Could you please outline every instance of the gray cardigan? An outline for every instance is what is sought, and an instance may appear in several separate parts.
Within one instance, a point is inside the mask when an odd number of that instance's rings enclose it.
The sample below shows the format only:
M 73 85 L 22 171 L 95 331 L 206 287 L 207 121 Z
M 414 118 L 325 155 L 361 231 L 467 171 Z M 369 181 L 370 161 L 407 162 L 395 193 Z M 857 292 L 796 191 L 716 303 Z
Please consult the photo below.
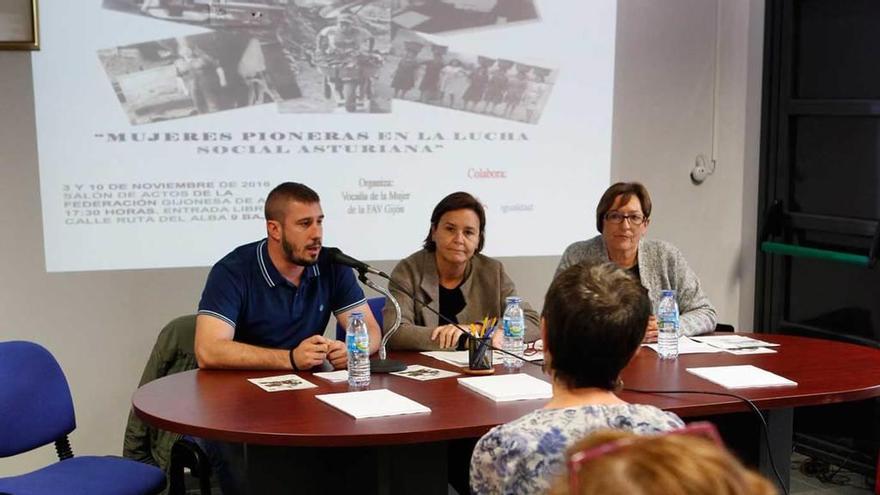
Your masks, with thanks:
M 638 263 L 641 283 L 648 291 L 652 305 L 655 310 L 663 289 L 675 290 L 680 313 L 680 327 L 684 335 L 692 336 L 714 331 L 716 323 L 716 311 L 703 292 L 698 278 L 688 265 L 680 251 L 670 243 L 663 241 L 643 238 L 640 242 L 638 252 Z M 591 239 L 574 243 L 565 250 L 556 271 L 556 275 L 569 266 L 585 261 L 593 263 L 610 262 L 603 237 L 599 235 Z
M 461 287 L 466 305 L 455 317 L 462 326 L 482 320 L 486 316 L 499 318 L 499 326 L 506 302 L 506 296 L 516 296 L 515 285 L 505 272 L 501 262 L 477 253 L 470 260 Z M 438 316 L 417 303 L 392 283 L 389 288 L 401 307 L 401 326 L 389 341 L 389 348 L 400 350 L 439 350 L 437 342 L 431 340 L 430 335 L 435 328 L 445 323 L 440 322 Z M 434 253 L 423 249 L 398 262 L 391 274 L 393 279 L 435 310 L 439 310 L 439 277 Z M 540 338 L 539 315 L 523 300 L 526 328 L 525 341 L 532 341 Z M 386 302 L 382 313 L 386 329 L 394 322 L 393 305 Z

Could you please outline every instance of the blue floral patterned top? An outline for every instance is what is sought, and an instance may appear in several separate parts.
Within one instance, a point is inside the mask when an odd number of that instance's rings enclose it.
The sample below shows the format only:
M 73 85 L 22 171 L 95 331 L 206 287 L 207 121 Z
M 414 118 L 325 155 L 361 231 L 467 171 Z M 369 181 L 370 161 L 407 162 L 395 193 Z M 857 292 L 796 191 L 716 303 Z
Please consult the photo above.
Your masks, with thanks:
M 677 415 L 663 411 L 653 406 L 632 404 L 594 405 L 557 409 L 540 409 L 509 423 L 495 427 L 479 440 L 473 452 L 470 469 L 470 483 L 472 494 L 545 494 L 557 477 L 565 473 L 565 455 L 567 448 L 592 432 L 601 429 L 621 429 L 640 434 L 652 434 L 683 427 L 684 423 Z

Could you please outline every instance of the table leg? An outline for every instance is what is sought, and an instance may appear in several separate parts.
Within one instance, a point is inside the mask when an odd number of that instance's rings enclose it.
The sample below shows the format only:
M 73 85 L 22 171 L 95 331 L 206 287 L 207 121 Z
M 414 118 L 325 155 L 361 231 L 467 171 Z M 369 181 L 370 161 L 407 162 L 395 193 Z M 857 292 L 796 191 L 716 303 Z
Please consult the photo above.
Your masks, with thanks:
M 442 441 L 433 443 L 391 446 L 377 448 L 378 470 L 378 494 L 383 495 L 410 494 L 414 493 L 444 495 L 448 494 L 447 483 L 447 444 Z
M 754 413 L 736 413 L 705 417 L 688 418 L 688 421 L 708 420 L 717 426 L 727 447 L 745 464 L 757 470 L 775 485 L 780 484 L 770 462 L 771 455 L 778 470 L 782 482 L 786 489 L 790 488 L 790 475 L 793 438 L 793 408 L 762 410 L 768 425 L 769 444 L 763 432 L 760 424 Z
M 758 462 L 758 469 L 763 475 L 775 483 L 777 479 L 770 461 L 771 455 L 787 493 L 790 489 L 790 476 L 793 439 L 793 408 L 788 408 L 771 410 L 763 412 L 768 425 L 769 446 L 763 434 L 761 434 Z

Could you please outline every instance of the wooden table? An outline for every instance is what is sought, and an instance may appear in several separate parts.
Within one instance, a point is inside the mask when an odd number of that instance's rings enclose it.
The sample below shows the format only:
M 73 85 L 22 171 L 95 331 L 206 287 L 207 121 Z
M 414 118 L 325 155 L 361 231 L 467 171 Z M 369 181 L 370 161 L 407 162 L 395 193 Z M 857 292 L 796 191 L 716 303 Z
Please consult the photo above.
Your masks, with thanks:
M 268 394 L 245 379 L 276 375 L 280 372 L 198 370 L 168 376 L 142 386 L 133 396 L 133 408 L 144 421 L 158 428 L 211 439 L 245 443 L 251 447 L 253 464 L 266 463 L 256 446 L 329 447 L 389 447 L 380 452 L 399 452 L 391 457 L 391 466 L 409 463 L 414 478 L 401 483 L 418 482 L 422 494 L 427 484 L 443 482 L 441 493 L 445 493 L 445 460 L 442 476 L 433 477 L 424 468 L 425 462 L 438 463 L 446 440 L 481 436 L 493 426 L 510 421 L 543 406 L 545 400 L 495 403 L 459 385 L 454 378 L 422 382 L 392 375 L 373 375 L 370 389 L 387 388 L 431 408 L 430 414 L 356 420 L 314 398 L 313 395 L 348 391 L 347 383 L 333 384 L 304 372 L 299 374 L 319 386 L 312 389 Z M 770 424 L 771 450 L 783 477 L 787 480 L 792 426 L 792 408 L 880 397 L 880 350 L 838 342 L 790 336 L 762 334 L 757 337 L 782 344 L 777 353 L 741 356 L 724 353 L 685 355 L 674 361 L 661 361 L 653 351 L 643 348 L 623 373 L 624 387 L 637 389 L 733 392 L 752 400 L 766 415 Z M 624 391 L 619 395 L 628 402 L 652 404 L 688 419 L 748 411 L 746 404 L 734 398 L 692 394 L 647 394 Z M 729 365 L 752 364 L 795 381 L 798 387 L 728 390 L 686 372 L 688 367 Z M 416 353 L 390 353 L 390 357 L 414 364 L 454 370 L 452 366 Z M 523 371 L 548 380 L 539 367 L 525 363 Z M 763 471 L 767 472 L 766 451 L 757 459 Z M 309 449 L 301 449 L 297 455 L 308 455 Z M 417 461 L 422 453 L 431 461 Z M 396 491 L 380 487 L 380 491 Z

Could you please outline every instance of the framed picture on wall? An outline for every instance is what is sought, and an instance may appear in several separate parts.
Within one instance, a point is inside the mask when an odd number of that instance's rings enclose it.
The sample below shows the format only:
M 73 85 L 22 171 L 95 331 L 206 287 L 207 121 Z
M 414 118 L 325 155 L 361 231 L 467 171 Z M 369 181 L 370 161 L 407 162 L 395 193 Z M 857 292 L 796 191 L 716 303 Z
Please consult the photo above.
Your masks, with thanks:
M 0 50 L 39 50 L 39 29 L 37 0 L 0 0 Z

